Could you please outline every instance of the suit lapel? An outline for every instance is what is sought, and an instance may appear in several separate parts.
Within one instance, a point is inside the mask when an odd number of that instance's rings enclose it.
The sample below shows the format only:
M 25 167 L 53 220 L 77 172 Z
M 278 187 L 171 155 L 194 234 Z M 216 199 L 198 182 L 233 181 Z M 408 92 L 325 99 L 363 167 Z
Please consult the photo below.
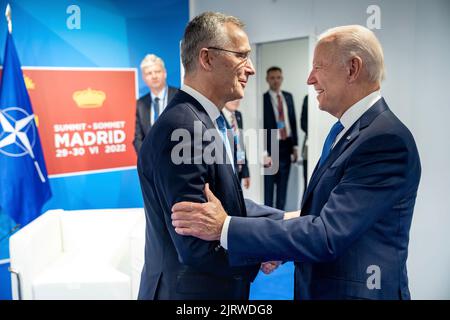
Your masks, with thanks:
M 355 140 L 359 135 L 359 125 L 358 120 L 340 140 L 337 144 L 332 150 L 329 156 L 323 165 L 319 167 L 318 163 L 312 176 L 306 192 L 302 202 L 302 206 L 311 194 L 321 177 L 324 173 L 329 167 Z
M 142 110 L 142 119 L 144 120 L 143 123 L 145 126 L 145 131 L 143 132 L 149 132 L 151 125 L 151 117 L 150 119 L 151 114 L 150 109 L 151 111 L 151 95 L 150 93 L 144 97 L 144 102 L 143 100 L 144 106 L 144 107 Z
M 197 115 L 200 121 L 202 121 L 207 129 L 212 129 L 217 130 L 212 120 L 206 111 L 200 103 L 194 98 L 188 94 L 181 90 L 176 94 L 173 100 L 174 104 L 178 104 L 176 100 L 182 99 L 180 101 L 188 102 L 193 108 L 193 110 Z M 236 186 L 240 189 L 240 184 L 238 180 L 237 175 L 233 169 L 232 164 L 225 163 L 223 165 L 226 171 L 227 170 L 229 175 L 233 176 L 233 180 Z M 221 147 L 224 145 L 222 144 L 219 146 Z M 223 152 L 227 152 L 224 149 Z M 229 130 L 226 131 L 229 132 Z
M 318 168 L 318 164 L 317 164 L 310 181 L 302 201 L 302 207 L 311 195 L 318 182 L 319 182 L 321 177 L 324 173 L 330 166 L 356 139 L 360 134 L 361 131 L 370 125 L 373 120 L 381 113 L 388 109 L 388 108 L 383 98 L 382 98 L 376 103 L 367 111 L 356 121 L 339 141 L 335 147 L 332 150 L 329 156 L 323 165 Z
M 172 87 L 168 87 L 168 103 L 167 101 L 168 105 L 178 91 L 178 89 Z
M 274 128 L 276 128 L 276 117 L 272 102 L 272 99 L 269 92 L 266 92 L 265 96 L 266 102 L 267 107 L 268 105 L 269 110 L 265 110 L 265 112 L 269 112 L 268 114 L 271 116 L 273 124 L 274 124 Z M 265 129 L 269 129 L 271 128 L 267 128 Z

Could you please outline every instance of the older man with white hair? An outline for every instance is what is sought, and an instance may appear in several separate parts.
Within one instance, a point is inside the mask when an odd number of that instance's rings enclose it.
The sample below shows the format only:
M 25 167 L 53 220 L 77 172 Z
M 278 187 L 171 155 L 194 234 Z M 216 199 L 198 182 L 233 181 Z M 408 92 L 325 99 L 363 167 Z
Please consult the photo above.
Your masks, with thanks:
M 179 89 L 167 85 L 167 73 L 164 62 L 161 58 L 153 54 L 147 54 L 142 61 L 140 66 L 143 80 L 151 91 L 137 100 L 136 107 L 136 111 L 135 134 L 133 143 L 137 154 L 139 153 L 142 144 L 145 137 L 156 120 L 174 96 Z
M 300 215 L 289 220 L 274 220 L 262 218 L 229 217 L 212 193 L 206 190 L 209 202 L 205 204 L 178 203 L 172 209 L 173 224 L 179 234 L 194 236 L 209 240 L 220 239 L 232 264 L 239 265 L 270 260 L 295 260 L 295 299 L 410 299 L 406 266 L 410 228 L 421 172 L 419 155 L 413 136 L 404 124 L 393 114 L 379 91 L 384 72 L 383 54 L 381 46 L 373 32 L 361 26 L 344 26 L 331 29 L 321 35 L 314 52 L 313 67 L 307 82 L 315 88 L 320 109 L 329 113 L 337 119 L 325 141 L 322 153 L 302 200 Z

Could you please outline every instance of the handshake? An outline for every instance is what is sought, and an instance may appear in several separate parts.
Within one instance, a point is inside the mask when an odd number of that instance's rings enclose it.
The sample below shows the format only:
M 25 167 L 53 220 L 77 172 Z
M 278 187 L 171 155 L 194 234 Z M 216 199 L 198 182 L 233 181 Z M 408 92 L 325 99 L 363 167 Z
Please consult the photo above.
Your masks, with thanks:
M 222 230 L 224 222 L 228 216 L 223 207 L 220 201 L 211 191 L 207 182 L 204 191 L 208 202 L 204 203 L 182 202 L 176 203 L 172 208 L 172 224 L 178 234 L 186 236 L 193 236 L 208 241 L 220 240 Z M 261 269 L 265 274 L 269 274 L 279 267 L 282 261 L 269 261 L 261 264 Z M 296 218 L 300 216 L 300 210 L 284 213 L 284 220 Z
M 268 261 L 270 262 L 266 262 L 262 263 L 260 268 L 263 273 L 267 275 L 271 273 L 278 268 L 282 261 Z
M 282 261 L 270 261 L 262 263 L 260 268 L 263 273 L 267 275 L 271 273 L 278 268 Z M 286 220 L 298 217 L 300 216 L 300 211 L 298 210 L 299 211 L 286 212 L 284 216 L 284 220 Z

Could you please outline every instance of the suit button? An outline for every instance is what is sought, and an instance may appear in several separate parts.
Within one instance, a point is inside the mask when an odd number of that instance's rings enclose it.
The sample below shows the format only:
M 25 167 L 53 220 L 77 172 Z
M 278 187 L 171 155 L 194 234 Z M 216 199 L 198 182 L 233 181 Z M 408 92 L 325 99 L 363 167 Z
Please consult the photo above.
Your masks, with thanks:
M 215 252 L 219 252 L 221 247 L 219 244 L 218 246 L 217 246 L 214 248 Z

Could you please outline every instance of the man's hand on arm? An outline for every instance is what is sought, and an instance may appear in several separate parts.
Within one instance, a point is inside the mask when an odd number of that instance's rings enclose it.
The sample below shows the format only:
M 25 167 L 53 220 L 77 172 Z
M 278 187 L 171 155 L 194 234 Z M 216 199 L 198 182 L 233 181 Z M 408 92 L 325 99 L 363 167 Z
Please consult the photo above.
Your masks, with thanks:
M 250 185 L 250 177 L 246 177 L 248 178 L 243 178 L 243 184 L 246 189 L 249 189 Z
M 208 201 L 207 203 L 178 202 L 172 208 L 172 224 L 178 234 L 186 236 L 193 236 L 208 241 L 220 240 L 220 238 L 224 222 L 228 215 L 225 211 L 220 201 L 209 189 L 209 184 L 205 184 L 205 195 Z

